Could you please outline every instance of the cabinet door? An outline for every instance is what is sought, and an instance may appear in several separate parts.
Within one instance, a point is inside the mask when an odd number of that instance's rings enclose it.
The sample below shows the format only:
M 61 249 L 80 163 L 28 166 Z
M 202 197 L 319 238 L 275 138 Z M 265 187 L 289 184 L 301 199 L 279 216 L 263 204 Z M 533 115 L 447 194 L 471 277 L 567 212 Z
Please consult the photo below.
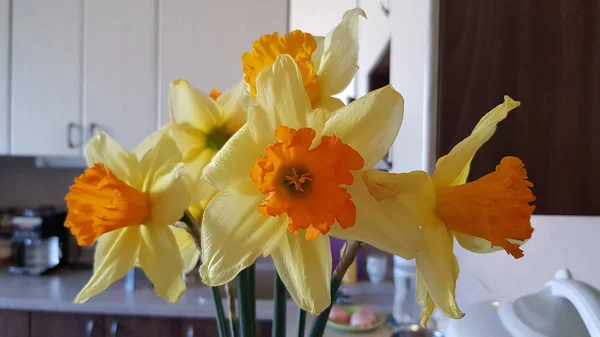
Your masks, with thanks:
M 537 198 L 535 202 L 535 214 L 600 216 L 600 136 L 600 2 L 583 0 L 544 1 L 546 0 L 487 2 L 462 0 L 458 1 L 440 1 L 440 34 L 439 78 L 440 84 L 438 131 L 438 155 L 444 155 L 456 144 L 469 134 L 483 114 L 501 102 L 504 93 L 523 103 L 500 124 L 494 137 L 478 151 L 472 162 L 469 180 L 475 180 L 492 171 L 505 155 L 517 156 L 523 161 L 529 177 L 534 184 L 533 191 Z
M 178 78 L 184 78 L 202 91 L 209 92 L 213 87 L 223 91 L 230 88 L 243 78 L 241 59 L 243 53 L 251 50 L 252 42 L 264 34 L 276 32 L 286 33 L 288 25 L 288 1 L 274 0 L 248 1 L 243 0 L 223 1 L 171 0 L 160 1 L 159 54 L 159 101 L 162 123 L 169 121 L 168 104 L 169 83 Z
M 40 312 L 33 312 L 31 315 L 30 337 L 105 337 L 104 317 L 95 315 L 86 315 L 66 313 Z
M 0 155 L 8 153 L 9 135 L 9 86 L 10 34 L 10 11 L 9 0 L 0 0 Z
M 181 334 L 181 322 L 177 319 L 171 319 L 148 317 L 109 316 L 106 321 L 107 337 L 155 337 L 178 336 Z
M 182 320 L 182 330 L 181 337 L 217 337 L 218 333 L 216 319 L 206 319 L 200 320 L 198 319 L 194 320 L 192 319 Z
M 181 337 L 217 337 L 218 333 L 216 319 L 187 319 L 182 321 L 182 332 Z M 258 321 L 256 327 L 256 337 L 267 337 L 271 336 L 272 328 L 272 322 L 268 321 Z
M 0 335 L 3 337 L 25 337 L 29 335 L 30 316 L 29 312 L 20 311 L 0 310 Z
M 77 127 L 81 121 L 81 88 L 82 2 L 78 0 L 63 0 L 58 2 L 43 0 L 13 0 L 12 31 L 12 49 L 11 124 L 12 130 L 11 153 L 17 155 L 77 155 L 81 151 L 79 134 Z
M 127 148 L 132 149 L 149 134 L 157 129 L 158 123 L 157 94 L 157 1 L 137 0 L 86 1 L 85 12 L 84 81 L 84 115 L 87 139 L 99 130 L 105 131 Z

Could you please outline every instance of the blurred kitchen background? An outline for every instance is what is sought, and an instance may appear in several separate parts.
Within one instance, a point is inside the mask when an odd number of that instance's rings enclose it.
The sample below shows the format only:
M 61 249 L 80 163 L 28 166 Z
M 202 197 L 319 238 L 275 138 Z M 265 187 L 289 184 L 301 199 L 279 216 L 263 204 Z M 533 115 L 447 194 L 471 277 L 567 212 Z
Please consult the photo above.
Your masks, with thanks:
M 93 250 L 78 249 L 56 219 L 65 208 L 64 198 L 73 179 L 83 171 L 83 144 L 99 129 L 106 132 L 130 149 L 169 120 L 167 103 L 170 80 L 184 78 L 203 91 L 226 90 L 242 78 L 240 57 L 261 34 L 299 29 L 324 36 L 341 18 L 345 10 L 360 6 L 369 19 L 359 21 L 359 70 L 353 83 L 339 97 L 348 102 L 390 82 L 406 98 L 404 123 L 390 154 L 377 167 L 398 173 L 421 169 L 431 172 L 437 159 L 467 135 L 482 115 L 501 102 L 506 93 L 524 104 L 498 127 L 497 135 L 474 159 L 471 180 L 491 171 L 504 155 L 517 155 L 524 160 L 538 198 L 533 237 L 524 247 L 525 257 L 516 261 L 502 251 L 486 255 L 475 255 L 455 245 L 461 271 L 457 289 L 458 302 L 463 310 L 480 301 L 510 299 L 538 290 L 558 269 L 568 268 L 576 278 L 600 288 L 600 271 L 594 264 L 600 257 L 600 174 L 600 4 L 594 1 L 538 0 L 500 2 L 417 0 L 259 0 L 255 1 L 133 0 L 0 0 L 0 259 L 6 271 L 0 271 L 0 318 L 0 336 L 178 336 L 217 336 L 207 320 L 214 313 L 209 293 L 197 287 L 183 298 L 180 307 L 155 300 L 139 274 L 131 277 L 139 283 L 112 285 L 113 292 L 78 307 L 68 303 L 89 275 Z M 413 266 L 368 247 L 357 261 L 357 281 L 347 287 L 347 302 L 369 305 L 388 314 L 406 309 L 405 319 L 417 322 L 411 304 Z M 367 257 L 385 260 L 384 279 L 374 290 L 368 287 Z M 265 322 L 273 309 L 265 292 L 265 302 L 260 302 Z M 32 263 L 39 268 L 29 273 L 47 276 L 20 276 Z M 26 254 L 44 256 L 31 263 Z M 438 314 L 439 329 L 443 330 L 444 319 Z M 334 253 L 339 252 L 342 243 L 335 242 Z M 377 336 L 390 336 L 390 329 Z

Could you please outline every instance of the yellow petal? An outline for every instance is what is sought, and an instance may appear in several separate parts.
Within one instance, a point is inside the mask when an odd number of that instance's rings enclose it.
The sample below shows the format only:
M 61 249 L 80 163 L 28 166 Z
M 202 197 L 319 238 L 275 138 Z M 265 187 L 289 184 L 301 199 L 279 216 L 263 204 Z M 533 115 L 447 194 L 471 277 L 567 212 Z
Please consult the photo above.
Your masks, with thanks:
M 200 256 L 200 252 L 197 248 L 191 235 L 185 229 L 171 226 L 171 230 L 172 230 L 180 252 L 183 263 L 183 273 L 189 273 L 197 264 L 199 260 Z
M 316 42 L 317 46 L 311 57 L 314 69 L 319 69 L 324 50 L 325 37 L 323 36 L 313 36 Z
M 213 194 L 208 197 L 201 202 L 199 203 L 192 203 L 188 208 L 188 210 L 194 219 L 197 219 L 201 222 L 202 217 L 205 209 L 207 205 L 218 192 L 217 188 Z
M 396 198 L 407 208 L 421 211 L 418 213 L 428 212 L 430 214 L 435 206 L 436 193 L 430 176 L 425 171 L 414 171 L 407 173 L 389 173 L 377 170 L 370 170 L 365 172 L 364 179 L 370 192 L 377 200 L 381 200 L 389 198 Z
M 476 126 L 471 134 L 454 147 L 448 154 L 440 158 L 437 162 L 433 178 L 436 187 L 442 187 L 455 185 L 465 183 L 469 172 L 470 163 L 478 149 L 489 140 L 496 130 L 497 124 L 507 117 L 508 112 L 520 106 L 520 102 L 514 100 L 508 96 L 504 96 L 504 102 L 493 109 L 484 116 L 482 118 Z
M 206 135 L 201 131 L 190 127 L 186 127 L 169 122 L 164 126 L 165 132 L 169 134 L 173 138 L 177 145 L 180 151 L 184 156 L 184 158 L 192 153 L 200 153 L 207 147 L 206 140 Z
M 250 266 L 261 254 L 268 255 L 276 248 L 287 229 L 282 218 L 271 217 L 266 218 L 258 212 L 257 207 L 263 200 L 265 196 L 259 193 L 254 184 L 250 182 L 241 182 L 218 193 L 208 205 L 204 213 L 201 229 L 202 255 L 202 265 L 200 269 L 200 273 L 205 283 L 212 286 L 222 285 L 230 281 L 242 270 Z
M 192 204 L 199 205 L 207 202 L 207 198 L 209 200 L 219 191 L 217 189 L 203 180 L 199 179 L 199 180 L 192 181 L 184 176 L 184 180 L 188 188 L 188 191 L 190 195 L 190 201 Z
M 138 161 L 148 152 L 154 147 L 163 135 L 168 133 L 168 124 L 160 129 L 151 133 L 147 136 L 134 148 L 132 152 L 137 156 Z
M 257 104 L 249 108 L 248 115 L 248 121 L 246 125 L 257 145 L 256 146 L 262 150 L 267 146 L 278 141 L 275 136 L 270 113 Z M 311 113 L 307 114 L 311 116 Z
M 485 239 L 454 231 L 453 234 L 456 238 L 460 245 L 464 248 L 473 252 L 482 254 L 485 253 L 489 253 L 504 249 L 500 246 L 492 246 L 491 242 Z
M 455 256 L 453 252 L 453 238 L 444 225 L 434 214 L 422 225 L 422 231 L 419 250 L 416 259 L 417 268 L 433 301 L 437 307 L 441 309 L 444 314 L 452 318 L 461 318 L 465 315 L 459 309 L 455 299 L 456 279 L 457 281 L 459 271 Z
M 409 210 L 402 208 L 402 205 L 393 205 L 399 208 L 393 212 L 394 218 L 388 216 L 389 211 L 385 205 L 376 201 L 369 193 L 368 189 L 360 175 L 355 175 L 354 184 L 348 186 L 348 192 L 352 195 L 352 200 L 356 206 L 356 221 L 354 226 L 346 229 L 343 229 L 338 226 L 331 227 L 330 235 L 336 237 L 347 240 L 358 240 L 363 241 L 380 249 L 396 255 L 402 256 L 406 259 L 413 259 L 416 255 L 420 233 L 418 224 L 410 215 Z
M 209 132 L 213 128 L 221 124 L 223 117 L 223 113 L 217 102 L 207 95 L 194 88 L 191 84 L 184 80 L 178 79 L 171 83 L 169 96 L 170 104 L 171 121 L 176 124 L 195 128 L 205 133 Z
M 428 291 L 424 282 L 421 274 L 417 270 L 416 277 L 416 289 L 417 301 L 419 305 L 422 309 L 420 326 L 427 327 L 427 323 L 429 319 L 436 307 Z
M 169 302 L 177 302 L 186 288 L 183 278 L 183 274 L 184 270 L 181 255 L 174 235 L 171 229 L 165 226 L 141 226 L 140 230 L 142 241 L 139 253 L 139 264 L 154 286 L 155 293 Z
M 158 131 L 148 136 L 134 151 L 140 163 L 139 168 L 143 178 L 142 191 L 147 192 L 154 179 L 171 171 L 182 162 L 182 155 L 172 137 L 165 132 Z
M 222 93 L 217 99 L 217 102 L 223 107 L 224 119 L 229 131 L 233 133 L 246 123 L 247 117 L 247 110 L 251 101 L 250 96 L 245 93 L 247 83 L 242 79 L 231 89 Z
M 312 143 L 312 148 L 314 148 L 320 144 L 323 132 L 326 122 L 328 118 L 331 114 L 331 112 L 325 109 L 321 108 L 316 108 L 310 112 L 307 117 L 307 121 L 308 127 L 312 128 L 315 132 L 315 137 Z
M 145 221 L 145 224 L 153 226 L 167 226 L 173 224 L 181 219 L 191 200 L 188 191 L 187 187 L 181 173 L 182 166 L 174 166 L 171 171 L 164 171 L 157 175 L 149 186 L 148 192 L 150 195 L 151 211 L 151 215 L 149 219 Z
M 342 21 L 331 31 L 327 35 L 324 41 L 324 45 L 322 57 L 320 62 L 317 74 L 321 85 L 321 97 L 331 96 L 341 92 L 348 86 L 358 69 L 358 22 L 359 16 L 366 17 L 364 11 L 359 8 L 355 8 L 346 12 L 343 17 Z
M 281 54 L 273 64 L 260 72 L 256 80 L 257 88 L 256 104 L 260 106 L 267 114 L 269 128 L 274 131 L 278 126 L 282 125 L 297 129 L 302 127 L 306 127 L 306 116 L 311 108 L 311 104 L 303 83 L 302 75 L 293 58 L 286 54 Z
M 333 112 L 341 108 L 345 105 L 340 99 L 333 97 L 326 96 L 320 98 L 316 105 L 313 106 L 313 108 L 321 108 L 326 110 L 330 112 Z
M 303 234 L 293 234 L 288 230 L 276 250 L 271 254 L 277 271 L 291 296 L 300 308 L 314 315 L 321 313 L 330 303 L 330 282 L 332 267 L 330 244 L 328 236 L 322 235 L 313 240 L 306 240 Z
M 88 282 L 73 301 L 76 303 L 84 303 L 90 298 L 98 294 L 106 289 L 110 285 L 123 277 L 133 268 L 139 252 L 141 242 L 139 226 L 133 226 L 117 230 L 104 234 L 98 238 L 94 262 L 94 273 Z
M 126 150 L 116 141 L 104 132 L 98 132 L 88 143 L 85 150 L 85 156 L 88 166 L 92 166 L 97 163 L 102 163 L 111 170 L 111 172 L 121 180 L 133 187 L 140 189 L 142 184 L 141 173 L 138 160 L 135 154 Z
M 190 161 L 184 163 L 183 173 L 188 187 L 192 202 L 197 203 L 202 202 L 202 200 L 215 193 L 215 188 L 202 180 L 203 170 L 210 162 L 216 153 L 215 149 L 207 148 L 198 155 L 193 158 L 190 158 Z
M 328 119 L 323 134 L 328 135 L 336 134 L 344 142 L 360 153 L 365 162 L 364 169 L 370 169 L 387 153 L 396 138 L 402 122 L 404 101 L 401 95 L 389 85 L 370 93 L 338 110 Z
M 181 219 L 185 210 L 189 205 L 190 201 L 190 197 L 184 180 L 182 176 L 183 164 L 180 162 L 182 157 L 173 139 L 165 132 L 150 135 L 139 147 L 139 149 L 146 149 L 145 154 L 142 150 L 138 150 L 138 156 L 141 156 L 140 163 L 140 170 L 143 174 L 143 183 L 142 192 L 149 194 L 151 205 L 151 217 L 145 221 L 145 224 L 155 226 L 165 226 L 170 225 Z
M 222 190 L 233 184 L 242 181 L 246 181 L 250 182 L 250 172 L 251 166 L 255 163 L 257 156 L 264 152 L 264 145 L 258 145 L 252 136 L 250 123 L 248 123 L 232 136 L 224 146 L 217 153 L 210 163 L 206 166 L 203 172 L 203 180 L 215 187 Z

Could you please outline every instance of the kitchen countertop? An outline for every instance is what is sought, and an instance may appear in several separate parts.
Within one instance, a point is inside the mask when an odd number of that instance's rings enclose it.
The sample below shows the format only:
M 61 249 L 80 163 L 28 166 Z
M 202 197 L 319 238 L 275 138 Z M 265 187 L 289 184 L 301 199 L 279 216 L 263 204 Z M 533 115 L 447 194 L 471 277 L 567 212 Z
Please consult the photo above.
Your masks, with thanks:
M 0 274 L 0 309 L 36 311 L 43 311 L 116 315 L 155 316 L 181 318 L 215 318 L 215 311 L 210 288 L 199 284 L 191 284 L 178 303 L 168 303 L 155 295 L 150 283 L 137 281 L 135 291 L 126 291 L 122 281 L 115 283 L 105 291 L 83 304 L 73 304 L 72 300 L 90 277 L 91 271 L 62 272 L 56 275 L 39 277 L 14 275 L 2 270 Z M 360 304 L 374 311 L 386 314 L 392 313 L 393 284 L 389 282 L 375 285 L 366 282 L 343 287 L 353 304 Z M 273 312 L 273 301 L 269 299 L 257 299 L 257 320 L 271 320 Z M 287 314 L 288 336 L 296 336 L 297 306 L 290 300 L 287 305 Z M 366 337 L 390 336 L 391 330 L 383 326 L 377 332 L 360 335 Z M 325 336 L 337 337 L 346 335 L 326 330 Z M 313 317 L 308 314 L 307 319 L 306 331 L 309 331 Z

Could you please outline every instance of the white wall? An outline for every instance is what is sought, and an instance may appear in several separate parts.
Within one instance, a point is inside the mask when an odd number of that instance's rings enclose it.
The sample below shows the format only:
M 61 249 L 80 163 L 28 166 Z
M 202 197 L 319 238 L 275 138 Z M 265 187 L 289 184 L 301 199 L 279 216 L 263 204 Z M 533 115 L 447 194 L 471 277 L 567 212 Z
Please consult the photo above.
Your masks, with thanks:
M 396 0 L 390 2 L 390 20 L 392 36 L 391 49 L 390 80 L 392 84 L 403 96 L 405 100 L 405 107 L 403 125 L 392 149 L 393 172 L 401 172 L 422 169 L 430 172 L 433 166 L 435 150 L 435 112 L 437 108 L 437 49 L 437 16 L 438 0 L 415 1 L 411 0 Z
M 364 96 L 368 91 L 368 76 L 369 72 L 378 61 L 390 39 L 391 31 L 390 19 L 385 14 L 378 2 L 374 0 L 359 0 L 359 7 L 363 9 L 367 16 L 367 20 L 360 20 L 359 23 L 359 69 L 356 76 L 356 97 Z
M 523 294 L 538 290 L 543 284 L 553 278 L 555 271 L 562 268 L 570 268 L 574 278 L 582 280 L 600 289 L 600 269 L 597 264 L 600 257 L 600 217 L 552 216 L 533 215 L 532 225 L 535 229 L 532 239 L 523 246 L 525 256 L 517 261 L 502 251 L 484 255 L 471 253 L 459 247 L 455 248 L 455 253 L 459 260 L 461 272 L 457 288 L 457 296 L 459 304 L 464 311 L 474 302 L 485 299 L 495 299 L 500 300 L 514 298 Z
M 39 169 L 35 167 L 33 158 L 13 157 L 4 157 L 0 156 L 0 208 L 9 207 L 35 207 L 46 204 L 64 208 L 65 206 L 64 198 L 68 192 L 69 186 L 73 183 L 73 179 L 77 176 L 82 173 L 83 169 L 49 168 Z

